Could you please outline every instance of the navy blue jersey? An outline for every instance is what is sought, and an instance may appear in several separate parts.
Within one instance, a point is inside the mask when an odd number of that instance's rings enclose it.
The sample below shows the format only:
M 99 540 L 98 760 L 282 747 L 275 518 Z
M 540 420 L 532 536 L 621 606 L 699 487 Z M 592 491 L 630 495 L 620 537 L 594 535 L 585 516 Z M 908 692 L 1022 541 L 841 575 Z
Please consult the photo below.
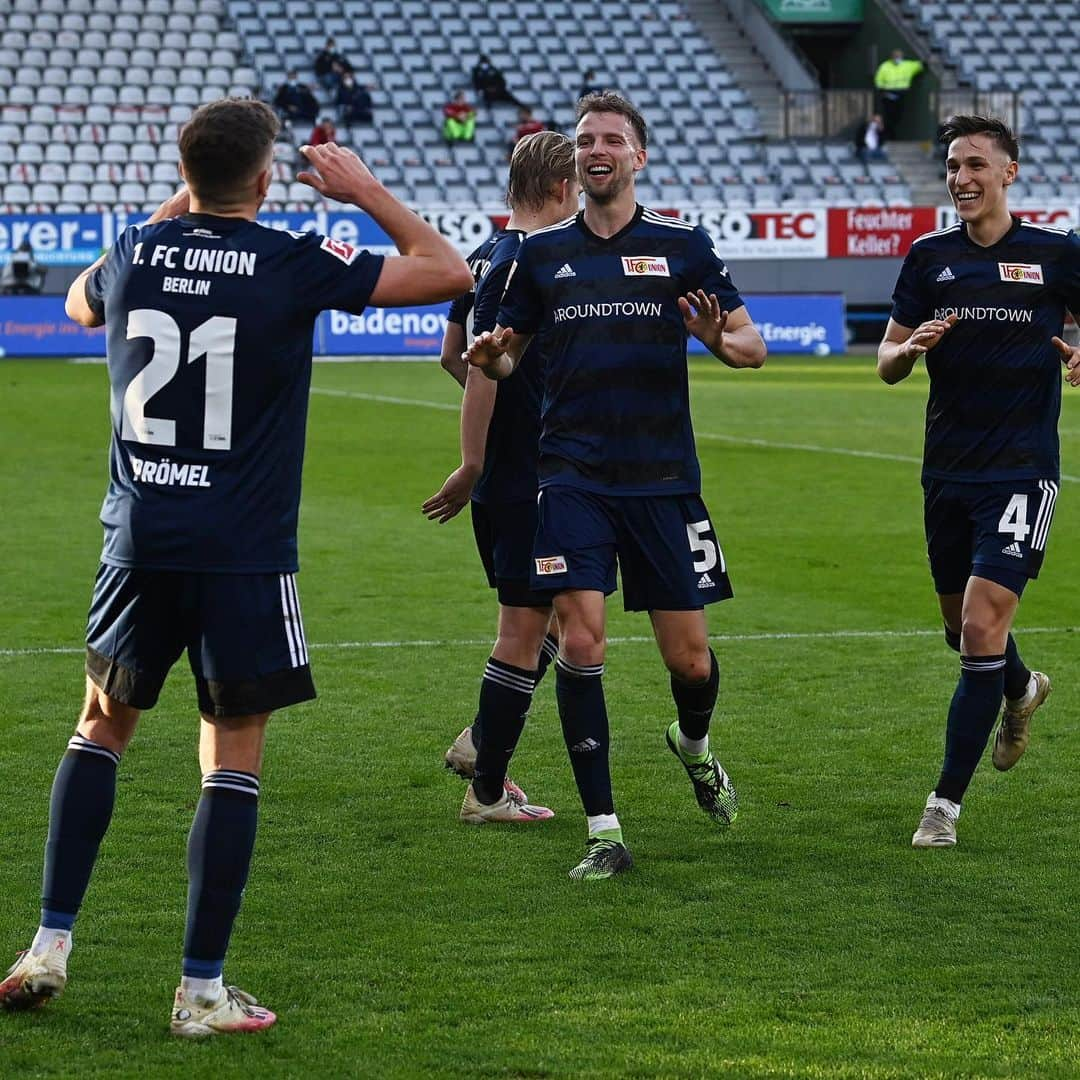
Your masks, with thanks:
M 296 533 L 315 317 L 325 307 L 361 314 L 379 277 L 384 259 L 316 234 L 274 231 L 244 219 L 194 215 L 127 229 L 86 285 L 87 302 L 106 323 L 112 423 L 110 481 L 101 516 L 106 533 L 102 561 L 113 566 L 237 573 L 290 572 L 297 569 Z
M 547 361 L 539 465 L 540 487 L 556 482 L 600 493 L 632 495 L 698 493 L 700 476 L 690 416 L 686 355 L 687 331 L 676 298 L 698 288 L 715 293 L 723 310 L 733 311 L 744 305 L 711 239 L 703 229 L 639 206 L 630 222 L 610 239 L 596 236 L 585 224 L 583 214 L 530 235 L 523 243 L 504 295 L 498 323 L 519 333 L 543 333 Z
M 509 235 L 518 236 L 517 232 L 510 234 L 505 230 L 497 230 L 472 251 L 466 260 L 473 274 L 474 282 L 473 289 L 455 298 L 451 303 L 447 317 L 449 322 L 459 324 L 465 328 L 467 342 L 471 343 L 474 336 L 473 322 L 476 287 L 481 278 L 490 270 L 492 253 L 499 242 Z
M 893 296 L 892 319 L 912 329 L 924 321 L 956 313 L 959 321 L 924 358 L 931 381 L 927 406 L 923 476 L 958 481 L 994 481 L 1012 479 L 1056 479 L 1059 474 L 1058 420 L 1061 400 L 1061 358 L 1050 339 L 1062 333 L 1066 309 L 1080 311 L 1080 239 L 1072 232 L 1014 220 L 1010 231 L 996 244 L 984 248 L 971 241 L 962 222 L 916 239 L 906 257 Z
M 487 436 L 483 471 L 473 493 L 474 501 L 496 503 L 535 501 L 538 487 L 537 466 L 544 371 L 543 338 L 538 336 L 531 344 L 512 375 L 498 383 L 495 402 Z M 490 266 L 476 285 L 473 329 L 476 335 L 494 328 L 508 277 L 526 234 L 515 230 L 506 232 L 490 252 Z

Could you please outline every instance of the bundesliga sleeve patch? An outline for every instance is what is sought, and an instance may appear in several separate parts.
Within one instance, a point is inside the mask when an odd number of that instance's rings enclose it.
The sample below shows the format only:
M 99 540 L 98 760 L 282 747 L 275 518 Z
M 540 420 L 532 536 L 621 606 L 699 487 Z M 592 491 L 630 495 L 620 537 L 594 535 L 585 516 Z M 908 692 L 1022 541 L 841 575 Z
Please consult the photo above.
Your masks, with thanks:
M 640 256 L 642 257 L 622 257 L 622 264 L 624 276 L 654 276 L 671 277 L 666 257 Z
M 1044 284 L 1042 264 L 998 263 L 1000 279 L 1004 282 L 1019 283 Z
M 324 237 L 319 247 L 347 265 L 351 265 L 359 255 L 360 250 L 345 242 L 335 240 L 329 237 Z

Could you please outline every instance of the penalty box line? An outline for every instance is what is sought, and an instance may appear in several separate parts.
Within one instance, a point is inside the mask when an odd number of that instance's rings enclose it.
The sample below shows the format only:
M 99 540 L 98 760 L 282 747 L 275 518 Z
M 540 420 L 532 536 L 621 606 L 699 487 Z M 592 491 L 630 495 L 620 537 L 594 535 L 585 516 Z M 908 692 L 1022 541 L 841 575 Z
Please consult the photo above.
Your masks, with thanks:
M 855 630 L 745 633 L 739 634 L 709 634 L 710 641 L 727 643 L 832 640 L 878 639 L 882 640 L 941 636 L 941 629 L 916 629 L 912 630 Z M 308 643 L 309 650 L 344 651 L 443 647 L 448 648 L 490 646 L 493 639 L 489 637 L 452 639 L 414 639 L 325 642 Z M 0 648 L 0 658 L 16 658 L 47 655 L 82 655 L 84 647 L 66 646 L 51 647 Z M 1070 634 L 1080 632 L 1080 627 L 1023 627 L 1016 630 L 1022 636 L 1032 634 Z M 654 643 L 655 639 L 650 635 L 614 636 L 606 640 L 612 645 Z

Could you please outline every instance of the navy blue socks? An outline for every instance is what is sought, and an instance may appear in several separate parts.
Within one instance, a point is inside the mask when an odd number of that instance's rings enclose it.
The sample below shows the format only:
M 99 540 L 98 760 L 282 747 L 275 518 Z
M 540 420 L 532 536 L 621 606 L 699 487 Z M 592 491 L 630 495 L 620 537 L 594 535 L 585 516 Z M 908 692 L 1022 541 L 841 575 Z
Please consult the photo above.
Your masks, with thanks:
M 480 802 L 490 805 L 502 798 L 508 763 L 522 732 L 531 703 L 537 673 L 513 666 L 493 658 L 488 660 L 481 686 L 477 722 L 485 733 L 478 749 L 472 790 Z
M 614 814 L 609 764 L 609 730 L 602 681 L 603 665 L 577 666 L 560 655 L 556 661 L 556 694 L 563 733 L 580 796 L 587 816 Z
M 109 825 L 115 800 L 116 776 L 120 755 L 76 733 L 71 738 L 55 775 L 51 793 L 48 837 L 46 846 L 42 892 L 42 927 L 58 930 L 71 930 L 83 900 L 101 841 Z
M 189 836 L 188 851 L 189 886 L 182 972 L 184 976 L 210 980 L 220 977 L 234 921 L 238 912 L 247 878 L 256 835 L 259 783 L 258 777 L 248 772 L 219 769 L 204 775 L 202 782 L 202 793 Z
M 949 709 L 946 733 L 944 763 L 935 792 L 938 797 L 960 803 L 978 764 L 999 713 L 1004 689 L 1005 655 L 991 656 L 962 656 L 960 679 Z

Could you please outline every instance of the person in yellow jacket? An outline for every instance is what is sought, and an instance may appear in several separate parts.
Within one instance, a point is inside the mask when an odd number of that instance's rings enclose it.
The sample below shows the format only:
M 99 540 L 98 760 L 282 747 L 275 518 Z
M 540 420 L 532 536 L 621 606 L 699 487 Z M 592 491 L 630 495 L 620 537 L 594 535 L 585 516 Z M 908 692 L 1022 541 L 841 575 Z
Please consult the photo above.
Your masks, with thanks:
M 896 48 L 889 58 L 880 65 L 875 74 L 874 84 L 881 96 L 881 110 L 884 119 L 886 139 L 895 139 L 903 108 L 903 103 L 913 80 L 925 69 L 921 60 L 905 59 L 903 51 Z

